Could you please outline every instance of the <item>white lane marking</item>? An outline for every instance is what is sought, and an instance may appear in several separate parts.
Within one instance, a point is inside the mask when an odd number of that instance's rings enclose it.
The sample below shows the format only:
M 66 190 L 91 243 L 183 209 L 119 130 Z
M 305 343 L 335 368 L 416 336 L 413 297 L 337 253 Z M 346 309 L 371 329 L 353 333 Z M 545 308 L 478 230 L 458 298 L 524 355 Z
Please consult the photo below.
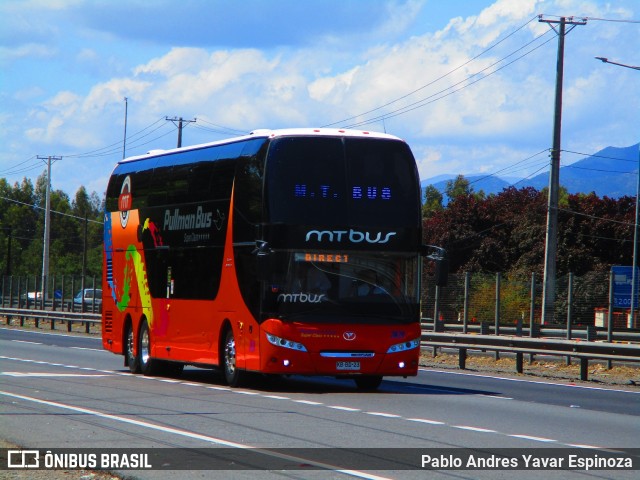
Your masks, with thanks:
M 482 428 L 470 426 L 456 425 L 451 425 L 452 428 L 454 428 L 471 431 L 485 433 L 498 433 L 495 430 Z
M 232 388 L 226 387 L 209 386 L 205 386 L 205 388 L 213 390 L 216 390 L 230 392 Z
M 374 412 L 367 411 L 363 412 L 363 413 L 374 416 L 377 416 L 389 418 L 401 418 L 401 416 L 400 415 L 387 413 L 381 412 Z
M 316 406 L 319 405 L 323 405 L 323 403 L 314 401 L 304 400 L 292 400 L 296 403 L 299 403 L 308 405 L 312 405 Z
M 515 400 L 511 397 L 506 397 L 498 395 L 493 395 L 481 394 L 477 396 L 480 396 L 490 398 L 498 399 L 503 400 Z
M 129 372 L 121 372 L 95 369 L 95 370 L 77 366 L 65 365 L 34 360 L 0 356 L 0 359 L 5 359 L 30 363 L 60 366 L 67 368 L 84 369 L 98 372 L 105 373 L 111 376 L 115 375 L 126 376 L 148 380 L 154 380 L 172 383 L 187 383 L 177 380 L 165 379 L 157 377 L 149 377 L 133 375 Z M 576 446 L 573 444 L 564 443 L 556 440 L 539 437 L 523 435 L 512 435 L 507 433 L 476 427 L 470 427 L 466 430 L 473 430 L 480 433 L 495 433 L 506 436 L 544 442 L 554 442 L 560 445 L 571 446 Z M 372 414 L 380 413 L 384 416 L 415 422 L 436 425 L 441 425 L 453 428 L 459 428 L 454 425 L 450 425 L 445 422 L 427 419 L 413 418 L 405 418 L 399 415 L 393 414 L 386 414 L 382 412 L 362 412 Z M 328 408 L 339 410 L 354 412 L 361 412 L 362 409 L 341 406 L 335 406 L 325 405 L 319 402 L 303 400 L 297 400 L 289 399 L 297 403 L 312 405 L 322 405 Z M 216 387 L 203 384 L 198 384 L 205 388 L 252 396 L 267 396 L 256 392 L 241 390 L 237 390 L 226 387 Z M 584 446 L 584 448 L 592 448 L 602 450 L 605 447 L 589 446 Z M 509 397 L 496 397 L 501 399 L 505 399 Z M 454 372 L 442 372 L 445 373 L 456 373 Z M 537 383 L 545 383 L 543 382 L 534 382 Z M 609 391 L 609 389 L 602 389 Z
M 93 341 L 97 341 L 101 342 L 103 338 L 99 337 L 80 335 L 71 335 L 63 333 L 57 332 L 51 332 L 35 330 L 24 330 L 4 327 L 0 327 L 0 330 L 27 332 L 30 334 L 46 335 L 51 336 L 58 336 L 70 338 L 79 338 L 88 339 Z
M 446 425 L 446 423 L 445 422 L 427 419 L 415 418 L 407 418 L 408 421 L 423 423 L 434 425 Z
M 581 448 L 588 449 L 593 449 L 602 450 L 602 447 L 595 446 L 583 444 L 565 444 L 569 447 Z
M 68 373 L 70 374 L 58 373 L 34 372 L 0 372 L 0 375 L 16 377 L 106 377 L 112 375 L 106 374 L 76 374 Z
M 102 349 L 89 348 L 85 347 L 80 347 L 70 346 L 72 347 L 67 347 L 71 349 L 84 350 L 96 352 L 106 353 L 110 353 L 112 352 L 108 352 Z
M 20 340 L 10 340 L 13 342 L 17 343 L 21 343 L 37 345 L 44 345 L 43 343 L 39 342 L 28 341 Z
M 358 412 L 361 410 L 360 409 L 343 406 L 340 406 L 330 405 L 326 407 L 329 408 L 343 411 L 354 412 Z
M 558 441 L 553 439 L 550 439 L 542 437 L 532 436 L 520 434 L 508 434 L 509 437 L 517 438 L 541 442 L 554 443 L 558 443 Z
M 355 470 L 344 470 L 332 465 L 303 458 L 271 451 L 249 445 L 245 445 L 198 433 L 180 429 L 164 426 L 148 422 L 106 413 L 96 410 L 79 407 L 75 406 L 2 391 L 0 391 L 0 395 L 4 395 L 9 397 L 67 410 L 73 411 L 131 425 L 198 440 L 234 448 L 257 451 L 263 454 L 291 461 L 310 464 L 324 469 L 336 471 L 351 476 L 373 480 L 391 480 L 384 477 L 378 476 Z
M 281 400 L 291 400 L 290 398 L 282 396 L 274 395 L 263 395 L 263 397 L 272 399 Z
M 563 383 L 540 381 L 526 379 L 503 377 L 498 376 L 477 374 L 461 372 L 442 370 L 419 368 L 419 371 L 431 373 L 435 373 L 467 376 L 483 378 L 489 378 L 499 380 L 514 382 L 518 382 L 570 388 L 579 389 L 596 390 L 612 392 L 636 394 L 640 394 L 640 391 L 623 390 L 612 388 L 597 387 L 584 385 L 579 385 L 571 383 Z

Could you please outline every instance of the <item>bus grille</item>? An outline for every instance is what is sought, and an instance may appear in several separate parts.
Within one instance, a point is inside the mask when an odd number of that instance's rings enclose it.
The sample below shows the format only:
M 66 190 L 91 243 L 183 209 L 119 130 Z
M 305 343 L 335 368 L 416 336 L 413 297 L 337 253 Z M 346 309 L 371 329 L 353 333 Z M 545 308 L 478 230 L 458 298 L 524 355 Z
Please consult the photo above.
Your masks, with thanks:
M 375 352 L 371 351 L 321 351 L 320 354 L 321 357 L 334 358 L 372 358 L 375 356 Z

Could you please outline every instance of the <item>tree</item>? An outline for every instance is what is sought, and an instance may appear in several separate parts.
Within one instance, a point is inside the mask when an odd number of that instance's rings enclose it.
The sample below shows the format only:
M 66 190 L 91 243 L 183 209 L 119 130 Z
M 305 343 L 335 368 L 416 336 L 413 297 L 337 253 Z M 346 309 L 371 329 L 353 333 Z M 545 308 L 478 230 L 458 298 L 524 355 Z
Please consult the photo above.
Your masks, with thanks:
M 458 175 L 454 180 L 450 180 L 446 182 L 445 192 L 450 202 L 461 196 L 466 196 L 470 195 L 473 191 L 473 189 L 470 185 L 469 181 L 462 175 Z
M 425 189 L 425 202 L 423 206 L 423 217 L 429 217 L 433 216 L 436 212 L 440 212 L 443 208 L 443 196 L 437 188 L 433 185 L 428 185 Z
M 46 174 L 38 176 L 35 189 L 31 181 L 25 178 L 20 184 L 16 182 L 12 187 L 4 178 L 0 178 L 0 274 L 40 276 L 42 267 L 45 198 L 46 192 Z M 51 191 L 50 275 L 79 274 L 82 269 L 82 259 L 86 217 L 87 223 L 88 275 L 100 276 L 102 267 L 102 203 L 95 192 L 88 196 L 85 187 L 80 187 L 72 204 L 66 192 L 58 190 Z M 8 258 L 10 246 L 11 259 Z

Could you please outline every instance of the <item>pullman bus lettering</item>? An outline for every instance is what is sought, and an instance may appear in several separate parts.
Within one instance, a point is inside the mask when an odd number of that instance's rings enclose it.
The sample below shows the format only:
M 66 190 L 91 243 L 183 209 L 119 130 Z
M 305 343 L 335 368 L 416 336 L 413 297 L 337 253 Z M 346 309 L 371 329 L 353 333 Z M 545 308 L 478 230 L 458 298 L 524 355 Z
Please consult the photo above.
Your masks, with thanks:
M 202 206 L 198 206 L 195 214 L 180 214 L 179 208 L 175 208 L 173 215 L 171 214 L 170 210 L 165 210 L 163 229 L 171 231 L 176 230 L 183 230 L 209 228 L 212 224 L 212 212 L 204 212 Z
M 322 230 L 324 231 L 314 230 L 308 231 L 306 235 L 306 243 L 314 239 L 318 242 L 327 241 L 331 243 L 336 242 L 348 241 L 352 243 L 360 243 L 365 242 L 372 244 L 383 244 L 388 243 L 391 237 L 397 235 L 397 232 L 387 232 L 385 235 L 383 232 L 373 233 L 367 231 L 365 232 L 350 229 L 349 231 L 343 230 L 338 231 Z

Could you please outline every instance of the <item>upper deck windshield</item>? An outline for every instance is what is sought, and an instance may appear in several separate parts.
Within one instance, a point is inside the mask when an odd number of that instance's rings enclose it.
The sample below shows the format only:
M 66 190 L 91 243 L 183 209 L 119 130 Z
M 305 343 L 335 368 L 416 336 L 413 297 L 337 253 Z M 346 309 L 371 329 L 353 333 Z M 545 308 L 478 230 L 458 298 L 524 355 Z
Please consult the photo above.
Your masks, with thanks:
M 294 225 L 337 226 L 415 227 L 420 221 L 420 195 L 415 162 L 408 146 L 403 141 L 374 138 L 348 137 L 301 137 L 274 138 L 269 148 L 267 163 L 267 215 L 269 223 Z

